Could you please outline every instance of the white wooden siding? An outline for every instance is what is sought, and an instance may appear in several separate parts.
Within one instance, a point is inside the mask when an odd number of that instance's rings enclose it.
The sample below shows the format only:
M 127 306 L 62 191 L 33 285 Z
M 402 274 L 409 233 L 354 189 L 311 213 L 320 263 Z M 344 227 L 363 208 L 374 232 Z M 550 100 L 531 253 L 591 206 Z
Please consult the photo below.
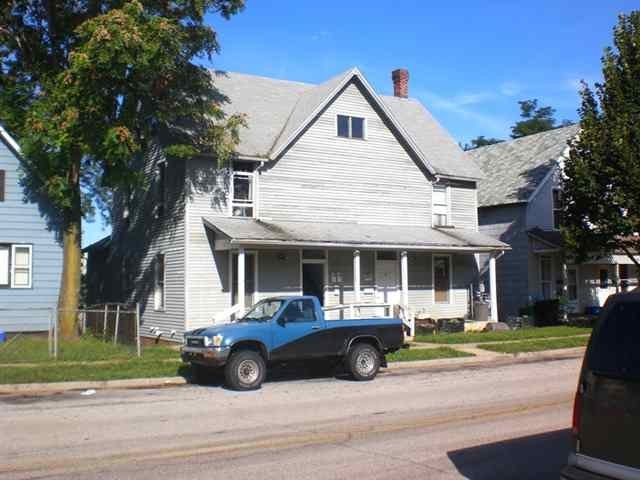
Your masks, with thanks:
M 431 189 L 429 180 L 392 133 L 356 85 L 351 83 L 343 92 L 317 119 L 283 156 L 260 175 L 260 216 L 276 219 L 293 219 L 319 221 L 356 221 L 387 224 L 431 224 Z M 336 114 L 344 114 L 366 118 L 366 140 L 337 137 L 336 131 Z

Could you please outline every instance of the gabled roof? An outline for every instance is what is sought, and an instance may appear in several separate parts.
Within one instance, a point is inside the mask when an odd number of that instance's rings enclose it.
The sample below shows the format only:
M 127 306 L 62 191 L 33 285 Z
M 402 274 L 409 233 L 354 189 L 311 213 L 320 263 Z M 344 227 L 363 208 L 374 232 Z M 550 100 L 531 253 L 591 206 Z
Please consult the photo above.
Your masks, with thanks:
M 396 130 L 416 156 L 432 174 L 465 179 L 478 179 L 482 174 L 478 167 L 467 160 L 458 145 L 417 100 L 378 96 L 358 68 L 352 68 L 318 85 L 278 80 L 244 74 L 215 72 L 214 80 L 218 88 L 230 101 L 222 107 L 228 114 L 243 113 L 247 115 L 248 127 L 241 130 L 238 155 L 275 159 L 296 139 L 349 82 L 358 81 L 377 108 Z
M 230 241 L 231 245 L 250 245 L 330 247 L 375 248 L 403 248 L 428 250 L 481 252 L 485 251 L 508 250 L 509 246 L 493 237 L 473 230 L 453 228 L 436 228 L 412 225 L 396 225 L 391 228 L 387 225 L 366 224 L 339 222 L 317 222 L 261 220 L 245 218 L 203 217 L 204 224 Z
M 558 165 L 558 161 L 568 147 L 568 141 L 577 135 L 579 129 L 579 125 L 571 125 L 501 143 L 479 148 L 466 152 L 467 156 L 471 159 L 480 167 L 484 174 L 484 178 L 478 182 L 478 205 L 482 207 L 516 203 L 524 203 L 529 201 L 536 190 L 548 176 L 554 167 Z

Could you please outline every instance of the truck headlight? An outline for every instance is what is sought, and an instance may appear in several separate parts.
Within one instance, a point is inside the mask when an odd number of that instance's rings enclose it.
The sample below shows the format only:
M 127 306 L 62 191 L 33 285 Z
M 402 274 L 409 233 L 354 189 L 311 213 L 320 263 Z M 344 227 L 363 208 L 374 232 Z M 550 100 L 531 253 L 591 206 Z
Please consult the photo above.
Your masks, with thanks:
M 222 335 L 218 334 L 213 337 L 212 338 L 212 342 L 213 346 L 218 347 L 219 347 L 222 345 L 223 337 Z

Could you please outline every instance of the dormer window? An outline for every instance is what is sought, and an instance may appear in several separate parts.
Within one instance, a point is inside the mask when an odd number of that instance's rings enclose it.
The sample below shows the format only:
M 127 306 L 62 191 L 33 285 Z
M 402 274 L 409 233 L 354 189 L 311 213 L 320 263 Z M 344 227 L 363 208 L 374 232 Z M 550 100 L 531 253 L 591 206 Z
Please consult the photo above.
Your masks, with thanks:
M 255 190 L 255 170 L 256 164 L 252 162 L 234 162 L 233 175 L 231 189 L 231 215 L 237 217 L 254 217 Z
M 432 200 L 432 222 L 433 226 L 450 226 L 449 203 L 449 196 L 448 187 L 445 185 L 433 185 Z
M 365 119 L 361 117 L 357 117 L 342 115 L 337 115 L 337 136 L 345 138 L 352 138 L 365 139 Z

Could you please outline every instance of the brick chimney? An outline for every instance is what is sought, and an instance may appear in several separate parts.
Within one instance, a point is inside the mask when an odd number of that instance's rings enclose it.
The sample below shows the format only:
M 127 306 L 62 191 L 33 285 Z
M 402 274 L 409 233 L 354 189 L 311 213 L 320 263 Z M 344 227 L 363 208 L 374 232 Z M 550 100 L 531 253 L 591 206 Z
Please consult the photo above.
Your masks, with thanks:
M 407 69 L 401 68 L 392 71 L 392 78 L 394 89 L 394 96 L 402 98 L 408 98 L 409 71 Z

